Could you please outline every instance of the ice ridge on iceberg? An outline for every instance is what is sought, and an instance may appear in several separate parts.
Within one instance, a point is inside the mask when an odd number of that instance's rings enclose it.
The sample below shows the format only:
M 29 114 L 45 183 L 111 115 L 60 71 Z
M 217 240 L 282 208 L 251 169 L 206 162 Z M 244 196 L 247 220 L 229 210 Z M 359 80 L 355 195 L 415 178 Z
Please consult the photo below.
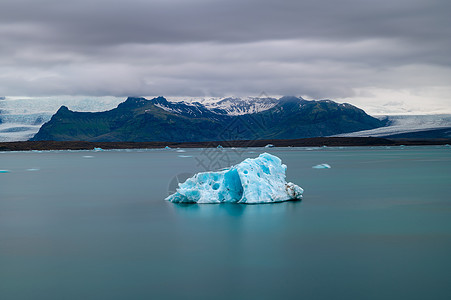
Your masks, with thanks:
M 187 179 L 184 183 L 180 183 L 176 192 L 165 199 L 175 203 L 245 203 L 249 204 L 281 202 L 291 200 L 297 200 L 302 198 L 303 189 L 291 182 L 287 183 L 285 179 L 286 165 L 282 164 L 281 160 L 277 157 L 267 153 L 262 153 L 258 158 L 252 159 L 249 158 L 236 165 L 221 171 L 213 172 L 204 172 L 198 173 L 192 177 Z

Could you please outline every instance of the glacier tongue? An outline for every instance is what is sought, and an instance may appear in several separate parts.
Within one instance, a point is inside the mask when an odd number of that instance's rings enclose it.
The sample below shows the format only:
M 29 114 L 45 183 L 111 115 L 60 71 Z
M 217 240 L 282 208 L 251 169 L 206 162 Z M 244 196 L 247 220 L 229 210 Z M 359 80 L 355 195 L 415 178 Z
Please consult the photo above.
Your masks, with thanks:
M 249 204 L 278 202 L 301 199 L 302 197 L 303 189 L 295 184 L 286 182 L 285 177 L 286 165 L 282 164 L 281 160 L 277 157 L 267 153 L 263 153 L 258 158 L 252 159 L 249 158 L 240 163 L 225 170 L 216 172 L 202 172 L 195 175 L 179 185 L 178 191 L 165 199 L 176 203 L 245 203 Z

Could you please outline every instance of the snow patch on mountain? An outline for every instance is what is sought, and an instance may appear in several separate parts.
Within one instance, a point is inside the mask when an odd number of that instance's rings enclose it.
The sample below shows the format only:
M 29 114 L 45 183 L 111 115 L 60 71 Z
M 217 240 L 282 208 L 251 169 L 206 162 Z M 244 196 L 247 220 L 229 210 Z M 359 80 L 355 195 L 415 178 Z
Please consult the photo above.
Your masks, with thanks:
M 274 107 L 279 101 L 275 98 L 266 97 L 266 98 L 249 97 L 247 98 L 226 98 L 216 102 L 206 101 L 203 103 L 207 108 L 212 109 L 221 109 L 225 111 L 229 115 L 240 115 L 256 113 L 270 109 Z
M 217 114 L 235 116 L 256 113 L 273 108 L 278 102 L 278 98 L 266 97 L 247 97 L 243 98 L 233 97 L 222 98 L 213 97 L 209 98 L 189 99 L 182 100 L 179 98 L 168 98 L 168 101 L 172 103 L 182 104 L 190 106 L 201 106 L 208 109 Z M 169 111 L 171 109 L 169 108 L 160 107 Z

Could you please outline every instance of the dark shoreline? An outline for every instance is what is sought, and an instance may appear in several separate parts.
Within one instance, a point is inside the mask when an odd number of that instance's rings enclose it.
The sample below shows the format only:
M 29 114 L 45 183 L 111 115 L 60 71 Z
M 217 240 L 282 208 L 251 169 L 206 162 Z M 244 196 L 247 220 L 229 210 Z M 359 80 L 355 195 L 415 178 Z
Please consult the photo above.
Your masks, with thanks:
M 451 144 L 451 139 L 390 139 L 370 137 L 319 137 L 317 138 L 291 139 L 277 140 L 250 140 L 205 142 L 96 142 L 74 141 L 30 141 L 8 142 L 0 142 L 0 151 L 20 151 L 43 150 L 91 150 L 95 148 L 110 149 L 152 149 L 163 148 L 167 146 L 174 148 L 199 148 L 216 147 L 220 145 L 225 148 L 230 147 L 263 147 L 269 144 L 279 147 L 316 147 L 327 146 L 331 147 L 346 146 L 398 146 L 403 145 L 408 146 L 431 145 L 440 145 Z

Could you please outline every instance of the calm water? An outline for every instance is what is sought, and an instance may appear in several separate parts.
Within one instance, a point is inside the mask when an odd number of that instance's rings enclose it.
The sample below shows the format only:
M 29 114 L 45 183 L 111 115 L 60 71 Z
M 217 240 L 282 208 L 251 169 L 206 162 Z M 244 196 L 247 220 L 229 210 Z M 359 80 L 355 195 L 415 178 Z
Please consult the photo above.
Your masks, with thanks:
M 197 149 L 188 149 L 183 154 L 173 150 L 81 152 L 0 153 L 0 169 L 11 171 L 0 175 L 0 300 L 17 299 L 451 299 L 451 149 L 446 147 L 385 148 L 265 149 L 278 156 L 288 165 L 287 178 L 305 189 L 304 201 L 267 205 L 174 205 L 163 200 L 172 188 L 175 176 L 204 170 L 198 159 L 206 165 L 225 164 L 227 160 L 236 163 L 247 157 L 256 157 L 263 149 L 242 149 L 208 152 Z M 311 166 L 327 162 L 332 168 L 318 171 Z

